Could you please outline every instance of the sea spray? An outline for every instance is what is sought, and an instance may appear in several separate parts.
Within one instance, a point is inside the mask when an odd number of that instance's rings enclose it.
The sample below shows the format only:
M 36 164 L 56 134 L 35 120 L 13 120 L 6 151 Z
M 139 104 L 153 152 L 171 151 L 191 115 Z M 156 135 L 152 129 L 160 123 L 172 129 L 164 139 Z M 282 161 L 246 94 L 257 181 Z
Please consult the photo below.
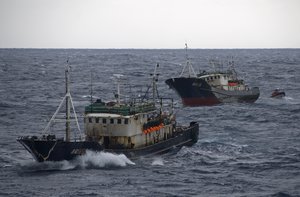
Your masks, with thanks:
M 164 166 L 164 162 L 162 158 L 158 157 L 156 159 L 155 157 L 151 164 L 153 166 Z
M 77 158 L 77 162 L 79 162 L 80 167 L 85 168 L 94 168 L 113 167 L 123 167 L 129 164 L 130 165 L 135 165 L 135 163 L 131 161 L 123 154 L 116 155 L 116 154 L 105 152 L 99 152 L 87 151 L 86 154 L 81 156 Z
M 119 155 L 111 153 L 105 152 L 99 152 L 87 151 L 85 155 L 80 156 L 73 160 L 67 161 L 66 160 L 57 162 L 49 161 L 39 163 L 35 161 L 23 161 L 18 165 L 20 172 L 28 172 L 51 171 L 62 171 L 80 169 L 93 169 L 111 167 L 124 167 L 128 165 L 135 165 L 135 163 L 130 160 L 123 154 L 119 154 Z

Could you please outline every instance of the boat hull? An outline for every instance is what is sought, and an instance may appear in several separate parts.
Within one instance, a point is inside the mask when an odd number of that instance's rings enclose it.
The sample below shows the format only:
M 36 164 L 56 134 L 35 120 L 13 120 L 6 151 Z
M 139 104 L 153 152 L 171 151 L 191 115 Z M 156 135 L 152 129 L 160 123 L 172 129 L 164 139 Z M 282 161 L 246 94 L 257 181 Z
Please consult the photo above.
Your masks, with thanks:
M 205 106 L 214 105 L 222 103 L 232 103 L 239 102 L 254 103 L 259 97 L 260 93 L 257 87 L 251 89 L 243 90 L 225 90 L 217 88 L 211 87 L 205 80 L 197 78 L 188 78 L 181 77 L 177 78 L 170 78 L 165 81 L 170 88 L 175 90 L 177 94 L 181 97 L 182 103 L 186 106 Z
M 133 158 L 141 156 L 148 156 L 158 154 L 162 154 L 170 151 L 175 149 L 179 149 L 183 146 L 190 146 L 197 142 L 199 133 L 199 127 L 198 123 L 192 122 L 188 128 L 182 129 L 178 129 L 171 137 L 167 139 L 141 148 L 131 149 L 106 149 L 101 145 L 97 142 L 93 141 L 88 141 L 68 142 L 58 139 L 54 139 L 40 138 L 27 136 L 16 139 L 25 147 L 27 151 L 31 153 L 35 160 L 39 162 L 49 161 L 53 161 L 72 160 L 78 156 L 83 155 L 89 150 L 99 152 L 103 151 L 115 153 L 120 154 L 125 154 L 128 158 Z
M 71 160 L 80 155 L 85 154 L 86 150 L 101 151 L 104 149 L 99 143 L 95 142 L 77 141 L 73 141 L 69 142 L 58 139 L 47 139 L 27 136 L 16 139 L 26 148 L 26 150 L 33 156 L 35 160 L 39 162 L 48 161 L 54 161 Z
M 275 92 L 277 93 L 273 93 L 271 96 L 271 98 L 281 98 L 285 97 L 285 92 Z

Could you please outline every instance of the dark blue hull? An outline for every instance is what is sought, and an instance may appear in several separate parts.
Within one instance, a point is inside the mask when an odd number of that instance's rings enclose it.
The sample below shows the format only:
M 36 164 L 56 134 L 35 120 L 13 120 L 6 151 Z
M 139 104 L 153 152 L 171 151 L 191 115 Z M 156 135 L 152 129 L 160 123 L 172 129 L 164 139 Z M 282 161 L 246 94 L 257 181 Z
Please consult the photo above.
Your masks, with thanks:
M 83 155 L 89 150 L 98 152 L 103 151 L 115 153 L 120 154 L 125 154 L 127 157 L 132 158 L 142 156 L 146 156 L 165 153 L 176 148 L 180 148 L 183 146 L 190 146 L 197 142 L 199 133 L 199 127 L 198 123 L 192 122 L 188 128 L 182 129 L 178 129 L 167 139 L 151 144 L 145 146 L 140 148 L 122 149 L 106 149 L 101 145 L 97 142 L 93 141 L 89 141 L 67 142 L 61 139 L 57 139 L 53 138 L 52 139 L 32 137 L 21 137 L 17 139 L 32 155 L 36 161 L 40 162 L 49 161 L 54 161 L 71 160 L 78 156 Z
M 255 102 L 258 98 L 260 94 L 258 88 L 256 88 L 245 90 L 229 91 L 211 87 L 205 80 L 198 78 L 192 77 L 188 78 L 180 77 L 178 78 L 170 78 L 165 81 L 170 88 L 175 90 L 177 94 L 181 97 L 183 104 L 187 106 L 200 106 L 213 105 L 222 103 L 233 102 L 246 102 L 251 103 Z
M 86 150 L 98 151 L 102 151 L 104 149 L 103 148 L 99 143 L 95 142 L 88 142 L 84 141 L 80 142 L 81 141 L 75 142 L 68 142 L 58 139 L 53 139 L 49 140 L 45 139 L 39 139 L 35 137 L 22 137 L 18 139 L 17 139 L 26 149 L 27 151 L 31 153 L 35 160 L 39 162 L 48 161 L 54 161 L 71 160 L 80 155 L 81 155 L 85 154 Z

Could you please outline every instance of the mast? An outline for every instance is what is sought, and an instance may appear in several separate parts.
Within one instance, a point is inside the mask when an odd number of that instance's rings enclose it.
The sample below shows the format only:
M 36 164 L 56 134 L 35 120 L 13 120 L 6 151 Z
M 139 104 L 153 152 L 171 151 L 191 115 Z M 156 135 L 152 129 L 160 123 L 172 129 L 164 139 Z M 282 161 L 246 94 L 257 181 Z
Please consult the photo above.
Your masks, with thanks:
M 119 106 L 120 104 L 120 81 L 118 81 L 117 88 L 117 102 Z
M 64 101 L 66 104 L 66 106 L 65 117 L 63 117 L 65 124 L 66 128 L 65 132 L 66 132 L 65 136 L 65 140 L 68 141 L 70 141 L 71 136 L 70 135 L 71 129 L 70 124 L 72 120 L 71 119 L 71 107 L 72 109 L 74 118 L 79 132 L 79 137 L 81 141 L 81 132 L 73 102 L 71 94 L 70 95 L 69 81 L 70 67 L 67 59 L 67 64 L 65 68 L 65 89 L 66 93 L 58 107 L 52 117 L 43 131 L 43 133 L 45 133 L 50 130 L 49 129 L 52 123 L 54 123 L 57 119 L 59 122 L 63 119 L 59 118 L 57 118 L 57 116 L 63 106 Z M 77 134 L 75 129 L 74 136 L 76 142 Z
M 151 99 L 150 91 L 151 91 L 150 89 L 152 89 L 152 97 L 153 102 L 156 103 L 156 99 L 159 98 L 159 94 L 158 92 L 157 85 L 159 73 L 157 73 L 157 68 L 159 67 L 159 63 L 158 62 L 154 69 L 154 72 L 149 74 L 151 75 L 150 76 L 151 82 L 148 86 L 144 96 L 142 99 L 142 101 L 146 98 Z
M 156 82 L 158 81 L 158 76 L 159 74 L 157 73 L 157 69 L 159 66 L 159 65 L 158 63 L 155 67 L 154 72 L 152 78 L 152 85 L 153 97 L 153 101 L 155 104 L 155 100 L 158 96 L 159 98 L 158 93 Z
M 90 95 L 91 93 L 90 98 L 91 112 L 92 114 L 93 110 L 93 74 L 91 70 L 91 75 L 90 88 L 90 92 L 91 90 Z
M 66 89 L 66 141 L 70 141 L 70 97 L 69 80 L 69 72 L 70 68 L 67 60 L 67 63 L 65 71 L 65 75 Z
M 188 68 L 189 73 L 189 77 L 190 77 L 191 69 L 190 68 L 188 54 L 187 49 L 188 51 L 188 47 L 187 43 L 185 43 L 185 47 L 186 57 L 186 65 Z
M 114 80 L 115 78 L 117 85 L 117 93 L 115 95 L 116 100 L 118 105 L 122 104 L 121 103 L 121 99 L 120 96 L 121 98 L 121 93 L 120 88 L 122 87 L 120 87 L 123 75 L 121 74 L 113 74 L 114 78 L 115 76 Z
M 192 65 L 190 63 L 187 50 L 188 50 L 188 46 L 186 42 L 185 44 L 186 60 L 186 64 L 185 64 L 181 73 L 180 76 L 181 77 L 183 76 L 185 71 L 186 67 L 188 67 L 188 77 L 189 77 L 193 76 L 191 75 L 196 76 L 196 74 L 194 70 Z

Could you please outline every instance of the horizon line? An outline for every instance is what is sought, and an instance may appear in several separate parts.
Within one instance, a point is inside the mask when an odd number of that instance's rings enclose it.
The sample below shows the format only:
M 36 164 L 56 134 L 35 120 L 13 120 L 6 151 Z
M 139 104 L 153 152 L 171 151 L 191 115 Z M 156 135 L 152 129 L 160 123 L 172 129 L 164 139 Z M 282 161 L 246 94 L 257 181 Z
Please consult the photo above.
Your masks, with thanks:
M 72 50 L 76 49 L 95 50 L 174 50 L 185 49 L 183 48 L 88 48 L 80 47 L 76 48 L 70 47 L 47 47 L 49 48 L 43 47 L 0 47 L 0 49 L 65 49 L 63 50 L 68 49 Z M 266 49 L 270 50 L 275 49 L 300 49 L 300 47 L 274 47 L 248 48 L 244 47 L 246 48 L 187 48 L 190 50 L 231 50 L 242 50 L 246 49 L 249 50 Z

